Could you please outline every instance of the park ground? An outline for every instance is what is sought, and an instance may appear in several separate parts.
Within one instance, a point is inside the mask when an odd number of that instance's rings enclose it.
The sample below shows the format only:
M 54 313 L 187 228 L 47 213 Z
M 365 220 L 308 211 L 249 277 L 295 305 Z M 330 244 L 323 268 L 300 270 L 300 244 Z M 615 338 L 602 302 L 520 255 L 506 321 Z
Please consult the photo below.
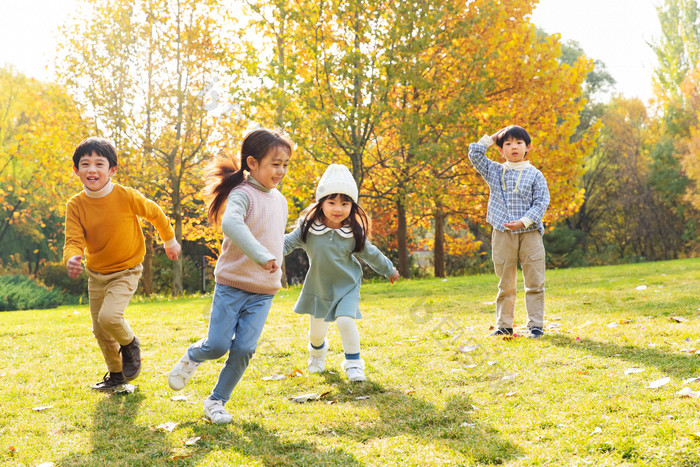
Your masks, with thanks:
M 693 396 L 700 389 L 700 344 L 700 259 L 547 271 L 546 337 L 535 341 L 520 336 L 510 341 L 486 336 L 494 320 L 495 275 L 485 275 L 363 284 L 363 319 L 359 322 L 368 382 L 349 384 L 340 366 L 342 355 L 338 331 L 331 326 L 327 373 L 307 375 L 306 320 L 290 311 L 300 288 L 283 289 L 275 300 L 255 358 L 227 406 L 234 418 L 232 425 L 216 426 L 203 419 L 202 401 L 210 391 L 224 360 L 204 363 L 189 385 L 178 394 L 169 389 L 166 375 L 187 347 L 205 334 L 211 297 L 135 299 L 126 314 L 142 342 L 144 367 L 133 394 L 107 395 L 88 389 L 104 375 L 104 364 L 91 332 L 87 306 L 0 313 L 0 465 L 110 466 L 191 465 L 547 465 L 700 465 L 700 399 L 677 394 L 684 389 Z M 525 323 L 521 294 L 516 309 L 517 327 Z

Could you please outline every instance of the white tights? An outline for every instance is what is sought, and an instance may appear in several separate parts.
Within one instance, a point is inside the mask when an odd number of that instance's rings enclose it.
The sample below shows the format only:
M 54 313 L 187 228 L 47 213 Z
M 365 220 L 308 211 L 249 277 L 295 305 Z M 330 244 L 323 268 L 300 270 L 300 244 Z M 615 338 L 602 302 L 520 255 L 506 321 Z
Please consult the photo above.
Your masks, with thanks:
M 354 319 L 347 316 L 339 316 L 336 321 L 341 338 L 344 353 L 349 354 L 355 354 L 360 352 L 360 336 Z M 330 322 L 326 322 L 323 318 L 316 318 L 310 315 L 309 338 L 310 343 L 316 347 L 322 346 L 329 328 Z

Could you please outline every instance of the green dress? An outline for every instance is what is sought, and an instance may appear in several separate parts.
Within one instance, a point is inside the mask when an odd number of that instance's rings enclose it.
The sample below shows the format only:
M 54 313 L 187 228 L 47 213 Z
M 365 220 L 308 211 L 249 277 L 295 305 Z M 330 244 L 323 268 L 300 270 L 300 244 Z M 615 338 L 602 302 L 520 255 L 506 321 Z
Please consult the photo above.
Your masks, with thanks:
M 304 249 L 309 259 L 309 267 L 300 296 L 293 309 L 298 314 L 310 314 L 317 318 L 322 318 L 326 321 L 335 321 L 338 316 L 347 316 L 357 319 L 361 318 L 359 305 L 362 268 L 358 258 L 362 260 L 378 273 L 388 278 L 394 274 L 394 267 L 391 261 L 367 240 L 362 251 L 353 254 L 355 242 L 351 229 L 346 226 L 339 229 L 333 229 L 315 222 L 309 230 L 306 242 L 301 241 L 301 227 L 297 227 L 293 232 L 285 235 L 284 244 L 284 254 L 287 255 L 297 248 Z

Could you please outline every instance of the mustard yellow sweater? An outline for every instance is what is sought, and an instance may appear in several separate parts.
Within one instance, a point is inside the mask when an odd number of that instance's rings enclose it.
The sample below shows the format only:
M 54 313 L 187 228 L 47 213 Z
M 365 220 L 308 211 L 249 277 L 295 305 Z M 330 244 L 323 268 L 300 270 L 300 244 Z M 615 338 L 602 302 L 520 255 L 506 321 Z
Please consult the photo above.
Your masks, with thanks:
M 167 243 L 174 239 L 174 232 L 167 217 L 156 203 L 147 199 L 135 189 L 114 184 L 110 192 L 100 197 L 89 196 L 84 191 L 73 196 L 67 203 L 63 259 L 64 265 L 72 256 L 85 255 L 86 267 L 93 271 L 106 274 L 134 267 L 142 263 L 145 252 L 144 239 L 138 217 L 144 218 L 154 225 L 163 241 Z

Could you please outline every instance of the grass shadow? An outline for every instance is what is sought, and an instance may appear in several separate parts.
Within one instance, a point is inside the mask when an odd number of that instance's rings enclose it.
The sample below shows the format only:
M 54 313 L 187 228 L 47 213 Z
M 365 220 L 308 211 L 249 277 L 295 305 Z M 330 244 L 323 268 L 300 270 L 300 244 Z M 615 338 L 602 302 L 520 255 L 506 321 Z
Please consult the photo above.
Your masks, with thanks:
M 549 342 L 558 346 L 570 348 L 574 350 L 585 351 L 603 357 L 612 357 L 626 360 L 635 366 L 654 366 L 662 373 L 682 379 L 700 374 L 700 359 L 695 356 L 677 354 L 653 348 L 640 348 L 629 345 L 622 345 L 606 342 L 601 342 L 585 338 L 575 339 L 567 336 L 557 335 L 552 335 L 547 338 Z
M 149 427 L 135 424 L 134 420 L 145 397 L 138 389 L 132 394 L 115 394 L 107 396 L 98 403 L 94 411 L 91 439 L 92 451 L 87 453 L 72 454 L 55 463 L 59 466 L 93 466 L 97 465 L 126 466 L 151 465 L 164 464 L 170 453 L 170 447 L 169 442 L 164 432 L 154 430 Z
M 388 389 L 375 382 L 351 383 L 336 374 L 323 373 L 327 383 L 336 386 L 339 393 L 337 397 L 338 403 L 350 403 L 367 405 L 378 411 L 378 419 L 359 423 L 351 421 L 343 421 L 326 430 L 338 435 L 352 438 L 363 443 L 379 442 L 399 436 L 411 436 L 415 441 L 431 439 L 447 448 L 461 453 L 476 463 L 502 463 L 522 455 L 521 450 L 508 440 L 504 440 L 495 428 L 478 423 L 472 416 L 474 407 L 469 396 L 450 397 L 446 400 L 445 407 L 441 409 L 429 402 L 405 392 Z

